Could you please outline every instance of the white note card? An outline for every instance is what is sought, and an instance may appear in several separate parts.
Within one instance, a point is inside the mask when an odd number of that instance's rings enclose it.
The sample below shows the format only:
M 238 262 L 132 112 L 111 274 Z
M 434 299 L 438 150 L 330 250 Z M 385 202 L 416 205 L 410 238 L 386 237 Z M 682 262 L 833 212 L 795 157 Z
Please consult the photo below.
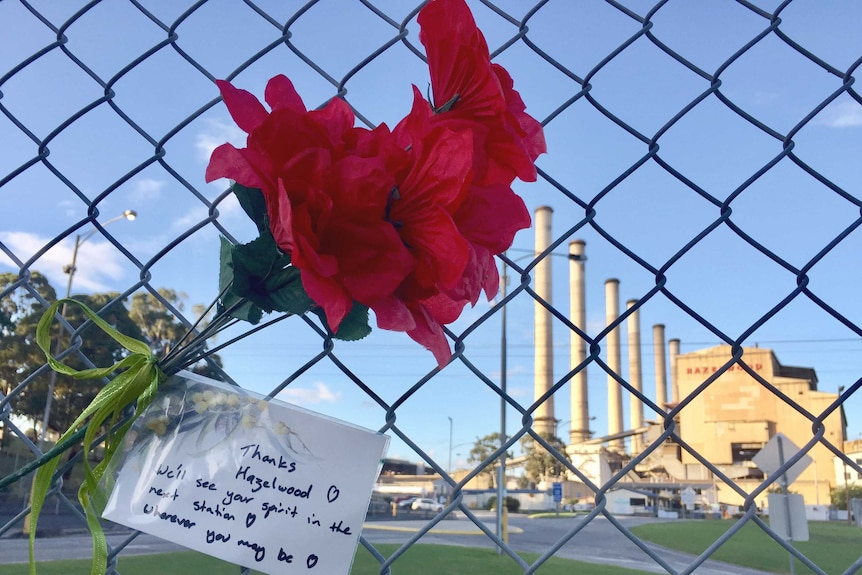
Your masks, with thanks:
M 126 450 L 114 474 L 109 474 L 114 483 L 103 518 L 166 539 L 215 557 L 273 575 L 299 574 L 349 574 L 372 492 L 389 440 L 387 436 L 277 401 L 265 401 L 260 395 L 183 371 L 163 385 L 158 394 L 127 435 Z

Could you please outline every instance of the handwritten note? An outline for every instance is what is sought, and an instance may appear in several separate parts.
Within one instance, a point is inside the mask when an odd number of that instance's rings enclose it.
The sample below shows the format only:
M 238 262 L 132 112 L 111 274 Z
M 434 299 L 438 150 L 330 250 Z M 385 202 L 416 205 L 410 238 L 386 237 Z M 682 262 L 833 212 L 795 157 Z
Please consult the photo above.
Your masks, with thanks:
M 276 401 L 263 401 L 261 396 L 184 372 L 168 383 L 130 431 L 126 454 L 114 476 L 115 483 L 102 517 L 239 565 L 270 574 L 308 573 L 333 574 L 349 572 L 370 497 L 389 440 L 386 436 Z

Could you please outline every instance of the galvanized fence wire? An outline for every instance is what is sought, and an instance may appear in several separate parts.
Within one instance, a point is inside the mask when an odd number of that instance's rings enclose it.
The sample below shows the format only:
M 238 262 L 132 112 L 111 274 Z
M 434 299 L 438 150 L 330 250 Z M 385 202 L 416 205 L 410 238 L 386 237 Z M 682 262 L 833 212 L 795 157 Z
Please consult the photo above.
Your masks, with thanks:
M 454 488 L 450 504 L 386 559 L 364 536 L 361 545 L 380 561 L 380 573 L 398 572 L 399 558 L 453 510 L 459 510 L 528 574 L 536 571 L 596 518 L 602 516 L 667 573 L 693 573 L 747 523 L 754 523 L 814 573 L 826 573 L 771 529 L 757 514 L 755 498 L 777 484 L 779 477 L 818 443 L 825 446 L 851 470 L 862 474 L 860 467 L 824 436 L 824 420 L 841 407 L 862 383 L 856 379 L 823 413 L 811 413 L 748 365 L 742 347 L 751 335 L 791 304 L 806 299 L 860 338 L 862 328 L 811 289 L 809 272 L 862 224 L 858 216 L 799 267 L 790 263 L 733 220 L 734 201 L 783 161 L 791 162 L 832 193 L 862 209 L 858 191 L 844 188 L 806 162 L 795 150 L 795 137 L 831 104 L 843 96 L 862 106 L 854 75 L 862 62 L 862 54 L 846 68 L 836 65 L 782 28 L 782 17 L 796 2 L 786 0 L 770 11 L 751 1 L 728 2 L 758 23 L 757 30 L 710 73 L 665 42 L 654 20 L 673 2 L 660 0 L 644 13 L 612 0 L 604 4 L 631 21 L 633 31 L 581 76 L 556 59 L 540 34 L 531 34 L 530 25 L 554 0 L 543 0 L 532 6 L 483 0 L 474 7 L 509 31 L 491 46 L 494 59 L 525 49 L 573 85 L 541 120 L 548 130 L 572 107 L 587 105 L 641 146 L 643 154 L 600 189 L 577 189 L 565 182 L 567 175 L 539 168 L 540 182 L 577 213 L 543 252 L 521 268 L 515 258 L 501 257 L 520 280 L 474 322 L 460 331 L 446 331 L 454 345 L 455 361 L 471 373 L 493 395 L 521 415 L 519 426 L 498 449 L 458 481 L 398 423 L 398 408 L 436 380 L 437 369 L 420 376 L 394 401 L 387 401 L 339 355 L 339 347 L 313 320 L 303 318 L 309 332 L 318 335 L 323 347 L 270 392 L 272 398 L 320 362 L 331 364 L 386 413 L 380 430 L 398 437 Z M 199 12 L 220 7 L 207 0 L 190 3 L 184 11 L 167 20 L 156 7 L 138 0 L 121 3 L 161 37 L 111 75 L 100 74 L 76 49 L 88 39 L 76 37 L 76 24 L 104 3 L 96 0 L 59 19 L 47 7 L 20 0 L 1 0 L 0 15 L 13 3 L 54 37 L 0 74 L 0 110 L 17 137 L 30 141 L 26 160 L 0 168 L 0 194 L 6 215 L 15 212 L 16 199 L 3 192 L 34 169 L 48 170 L 71 200 L 86 207 L 86 215 L 29 255 L 0 239 L 0 249 L 17 273 L 17 279 L 0 290 L 0 302 L 25 294 L 47 307 L 32 278 L 51 248 L 92 227 L 138 271 L 139 278 L 99 311 L 105 313 L 142 289 L 157 299 L 188 329 L 195 323 L 157 291 L 153 271 L 167 256 L 184 252 L 187 240 L 202 230 L 213 228 L 233 242 L 237 239 L 219 218 L 229 190 L 212 199 L 188 179 L 169 150 L 184 129 L 221 103 L 215 90 L 169 129 L 155 132 L 122 105 L 123 81 L 160 54 L 173 53 L 188 65 L 188 80 L 233 79 L 259 65 L 276 75 L 266 58 L 285 46 L 323 82 L 331 86 L 328 96 L 347 100 L 361 122 L 372 128 L 377 118 L 364 114 L 350 92 L 352 85 L 391 51 L 407 51 L 424 60 L 414 29 L 421 3 L 409 10 L 367 0 L 355 1 L 388 32 L 366 56 L 345 52 L 344 61 L 356 62 L 346 72 L 336 73 L 309 53 L 297 38 L 308 14 L 334 3 L 311 1 L 301 6 L 265 6 L 263 2 L 234 3 L 268 28 L 248 56 L 226 74 L 213 72 L 184 44 L 184 31 Z M 606 494 L 667 441 L 675 442 L 745 501 L 743 516 L 708 548 L 681 569 L 633 533 L 608 509 Z M 689 445 L 676 428 L 675 418 L 717 379 L 737 365 L 811 424 L 812 439 L 750 493 Z M 578 519 L 531 564 L 487 526 L 464 501 L 464 487 L 526 436 L 549 451 L 570 474 L 595 492 L 595 509 Z M 533 428 L 533 414 L 587 366 L 597 366 L 663 421 L 663 433 L 602 485 L 595 483 Z M 666 298 L 688 317 L 731 348 L 732 357 L 668 412 L 602 358 L 608 335 L 641 308 L 660 297 Z M 741 333 L 727 333 L 668 288 L 668 271 L 718 229 L 725 229 L 795 278 L 795 287 Z M 509 394 L 470 355 L 469 337 L 515 300 L 534 299 L 560 324 L 587 342 L 588 356 L 530 404 Z M 564 243 L 588 231 L 598 235 L 654 279 L 654 286 L 604 329 L 592 337 L 532 287 L 532 271 Z M 643 166 L 653 164 L 713 207 L 713 219 L 661 264 L 656 266 L 600 223 L 600 203 Z M 700 186 L 661 154 L 661 139 L 706 99 L 714 99 L 760 133 L 775 141 L 777 152 L 727 195 Z M 781 132 L 734 101 L 733 94 L 723 91 L 723 79 L 739 60 L 766 41 L 778 41 L 825 74 L 830 91 L 787 129 Z M 644 132 L 613 110 L 595 92 L 601 72 L 643 40 L 707 85 L 654 131 Z M 121 193 L 124 185 L 153 166 L 163 170 L 205 210 L 205 215 L 188 225 L 144 262 L 99 222 L 106 200 Z M 52 144 L 94 110 L 108 110 L 150 148 L 147 154 L 136 156 L 133 167 L 93 194 L 51 159 Z M 7 103 L 18 79 L 50 56 L 77 67 L 101 93 L 41 135 Z M 6 396 L 0 396 L 0 417 L 6 433 L 18 438 L 37 459 L 43 452 L 11 419 L 19 395 L 50 369 L 45 364 L 21 380 L 8 383 Z M 86 525 L 79 508 L 62 493 L 63 474 L 84 454 L 79 454 L 58 470 L 51 496 Z M 59 317 L 73 344 L 58 355 L 74 355 L 93 367 L 79 347 L 88 324 L 77 328 Z M 117 572 L 117 558 L 137 534 L 110 549 L 109 573 Z M 0 527 L 0 535 L 20 529 L 29 507 Z M 227 368 L 209 363 L 227 381 L 234 382 Z M 843 573 L 855 573 L 862 565 L 862 556 Z M 261 329 L 253 327 L 227 345 Z M 159 102 L 150 102 L 151 113 L 159 114 Z

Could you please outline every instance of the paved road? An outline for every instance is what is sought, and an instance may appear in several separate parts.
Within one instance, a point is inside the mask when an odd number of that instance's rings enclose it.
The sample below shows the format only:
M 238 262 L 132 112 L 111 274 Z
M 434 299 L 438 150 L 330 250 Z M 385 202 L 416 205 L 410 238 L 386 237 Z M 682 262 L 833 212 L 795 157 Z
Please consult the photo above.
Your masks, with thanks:
M 659 573 L 668 572 L 627 538 L 605 518 L 598 517 L 556 551 L 554 556 Z M 578 519 L 530 519 L 522 515 L 512 515 L 510 519 L 511 531 L 509 545 L 518 552 L 545 553 L 552 546 L 565 538 Z M 444 521 L 420 539 L 420 543 L 433 543 L 477 547 L 494 547 L 493 543 L 470 520 L 463 518 Z M 37 557 L 39 561 L 70 559 L 89 559 L 91 549 L 89 536 L 85 534 L 72 534 L 61 537 L 42 538 L 37 541 Z M 363 534 L 370 543 L 403 543 L 415 535 L 416 531 L 425 525 L 426 521 L 367 522 Z M 178 551 L 184 549 L 174 544 L 142 533 L 128 543 L 128 534 L 114 533 L 108 535 L 109 544 L 115 546 L 127 543 L 122 552 L 124 556 Z M 764 572 L 708 560 L 695 571 L 695 575 L 769 575 Z M 27 540 L 2 538 L 0 542 L 0 563 L 27 562 Z M 676 571 L 682 571 L 692 563 L 693 556 L 650 545 L 653 550 Z M 627 528 L 656 519 L 637 518 L 623 518 L 622 522 Z M 492 514 L 480 513 L 480 517 L 493 528 L 494 519 Z
M 663 567 L 632 542 L 604 517 L 597 517 L 553 554 L 558 557 L 611 565 L 659 573 L 668 573 Z M 550 518 L 542 519 L 530 519 L 524 515 L 511 515 L 510 524 L 514 529 L 509 538 L 509 545 L 518 552 L 545 553 L 553 546 L 564 539 L 581 518 L 567 519 Z M 444 522 L 445 526 L 424 536 L 420 542 L 494 548 L 495 544 L 473 525 L 472 530 L 475 535 L 467 536 L 461 534 L 470 530 L 470 520 L 462 519 Z M 766 572 L 709 560 L 694 571 L 695 575 L 771 575 Z M 691 565 L 696 557 L 654 545 L 648 544 L 649 548 L 676 571 L 682 571 Z M 371 543 L 403 543 L 411 534 L 377 530 L 374 522 L 367 523 L 363 534 Z M 621 517 L 621 523 L 627 528 L 649 522 L 662 521 L 652 518 Z M 493 532 L 494 517 L 479 514 L 481 518 L 489 523 Z M 447 530 L 457 531 L 457 534 L 447 534 Z M 404 528 L 413 527 L 407 523 Z M 424 522 L 416 522 L 420 527 Z

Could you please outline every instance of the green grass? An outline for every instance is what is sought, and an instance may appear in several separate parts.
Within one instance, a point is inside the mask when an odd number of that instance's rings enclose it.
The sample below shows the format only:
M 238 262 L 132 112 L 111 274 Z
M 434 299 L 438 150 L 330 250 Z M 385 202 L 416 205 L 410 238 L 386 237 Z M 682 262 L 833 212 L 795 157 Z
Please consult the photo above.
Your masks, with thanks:
M 450 575 L 515 575 L 524 573 L 508 555 L 498 555 L 490 549 L 419 544 L 413 546 L 394 562 L 392 569 L 395 574 L 424 575 L 436 575 L 443 573 Z M 190 573 L 204 573 L 208 575 L 238 575 L 237 566 L 198 553 L 189 551 L 169 554 L 121 557 L 118 568 L 125 575 L 186 575 Z M 537 572 L 543 575 L 570 575 L 574 573 L 588 573 L 592 575 L 649 575 L 645 572 L 607 566 L 590 564 L 552 557 Z M 38 563 L 38 575 L 89 575 L 89 561 L 59 561 Z M 379 564 L 366 549 L 360 546 L 350 575 L 375 575 L 380 573 Z M 2 565 L 2 575 L 27 575 L 27 564 Z M 385 556 L 390 556 L 399 546 L 391 544 L 380 544 L 375 547 Z M 528 563 L 539 557 L 534 554 L 521 554 Z
M 862 555 L 862 529 L 835 522 L 809 522 L 810 541 L 804 542 L 793 541 L 793 546 L 829 575 L 842 573 Z M 789 553 L 753 523 L 748 523 L 715 552 L 711 557 L 718 560 L 777 573 L 790 573 Z M 701 553 L 736 522 L 732 520 L 706 520 L 648 524 L 636 527 L 631 530 L 639 537 L 666 547 L 697 555 Z M 813 572 L 796 559 L 796 573 L 801 575 Z
M 548 512 L 544 512 L 532 513 L 528 514 L 528 518 L 532 519 L 543 518 L 573 518 L 584 513 L 572 512 L 558 512 L 550 511 Z

